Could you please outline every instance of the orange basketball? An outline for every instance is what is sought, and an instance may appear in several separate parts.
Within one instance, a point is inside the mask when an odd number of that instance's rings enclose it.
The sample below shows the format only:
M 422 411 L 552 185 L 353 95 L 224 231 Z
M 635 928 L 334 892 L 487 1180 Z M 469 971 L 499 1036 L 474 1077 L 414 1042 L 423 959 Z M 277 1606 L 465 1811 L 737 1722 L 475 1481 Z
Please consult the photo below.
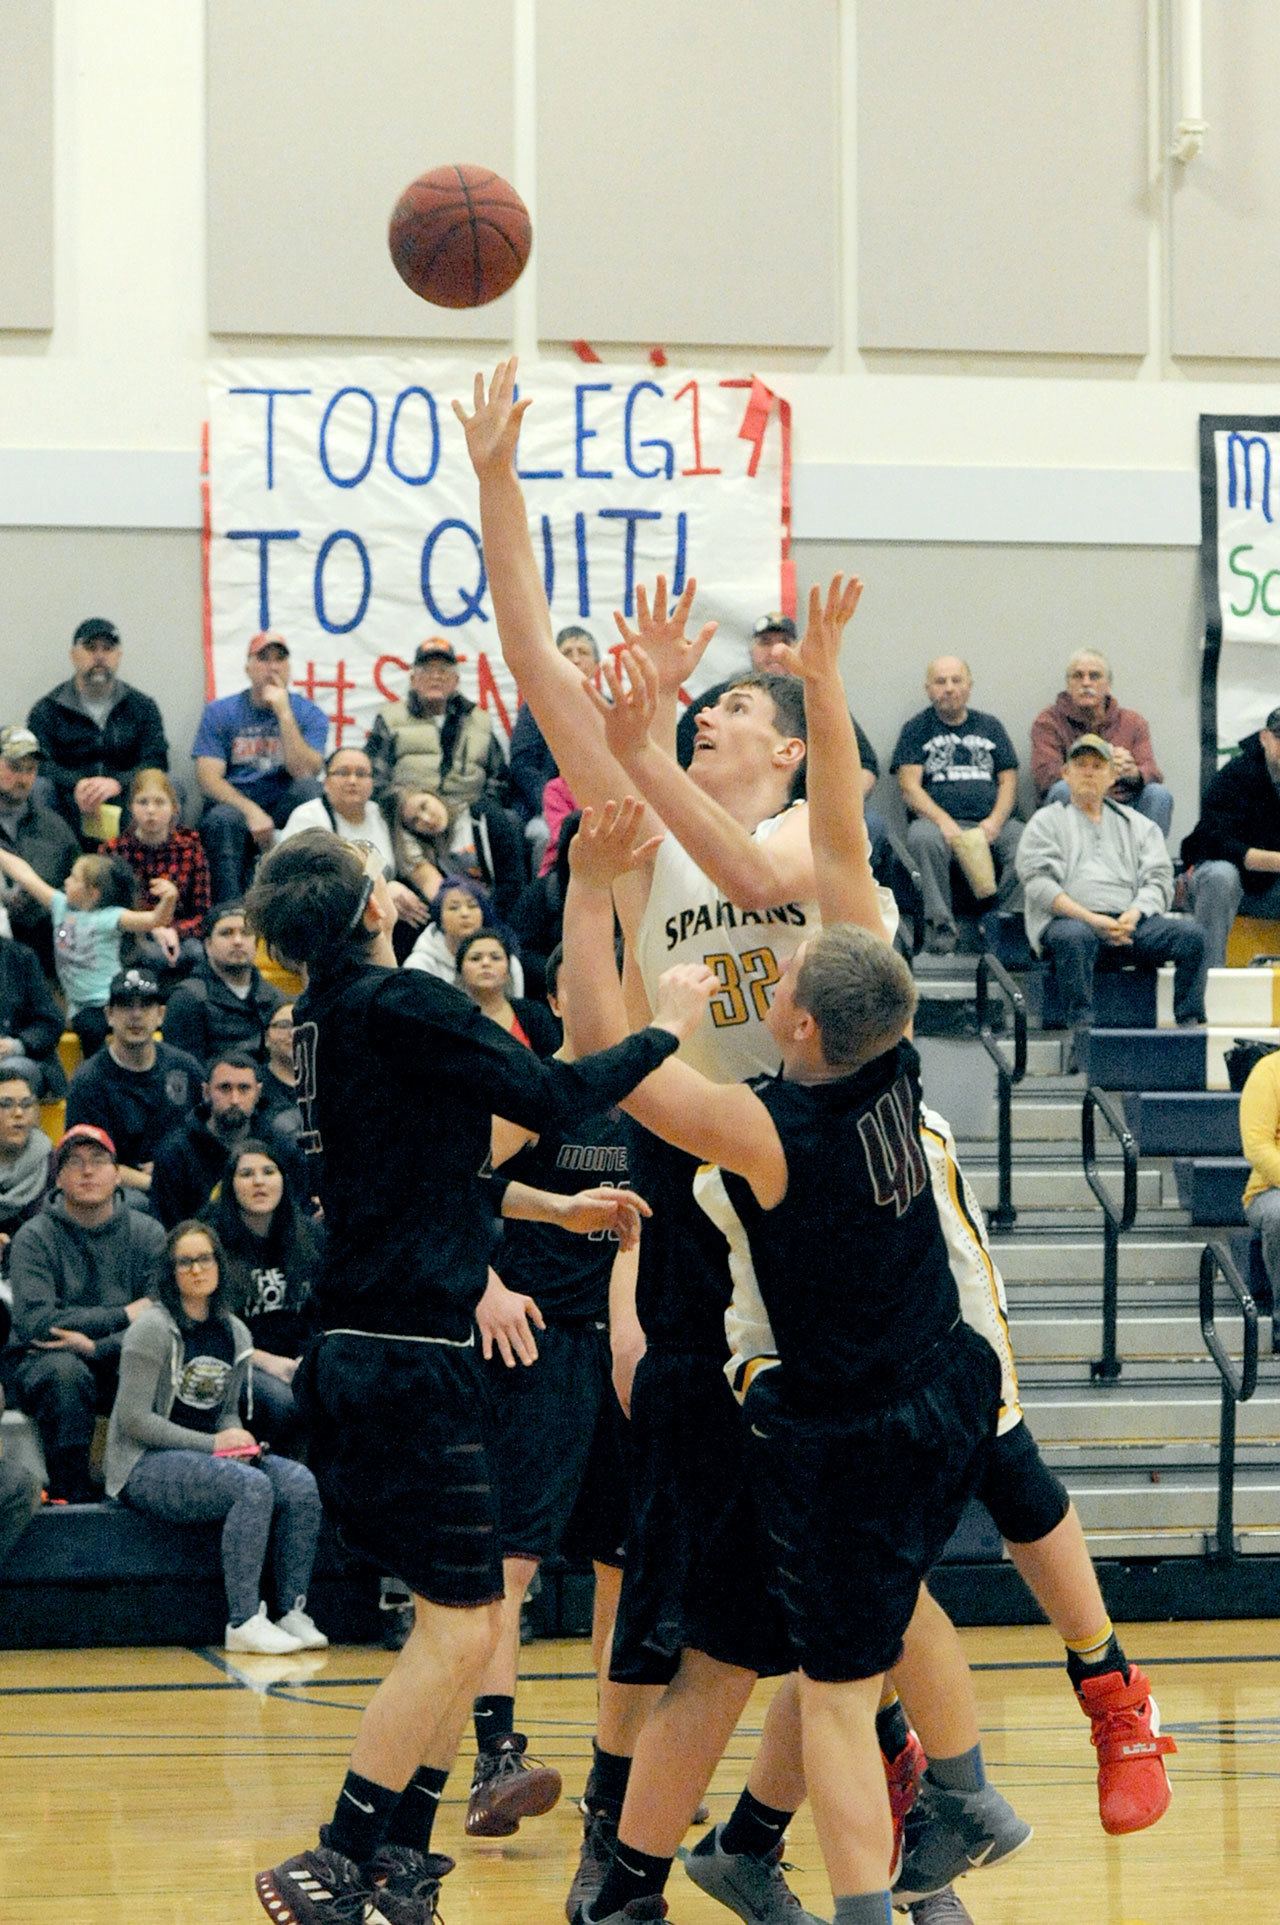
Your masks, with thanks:
M 392 260 L 399 275 L 414 293 L 434 304 L 451 309 L 483 306 L 507 292 L 522 272 L 530 253 L 532 230 L 527 207 L 512 186 L 490 169 L 453 163 L 422 174 L 403 191 L 391 215 L 388 238 Z

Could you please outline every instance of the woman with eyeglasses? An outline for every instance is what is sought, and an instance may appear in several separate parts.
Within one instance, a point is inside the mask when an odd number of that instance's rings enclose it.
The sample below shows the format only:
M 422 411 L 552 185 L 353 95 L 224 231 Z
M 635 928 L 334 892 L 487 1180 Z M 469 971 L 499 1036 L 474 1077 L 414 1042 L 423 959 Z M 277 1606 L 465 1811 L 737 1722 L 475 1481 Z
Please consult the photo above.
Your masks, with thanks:
M 231 1310 L 223 1278 L 224 1256 L 215 1231 L 205 1224 L 190 1219 L 176 1225 L 166 1240 L 165 1257 L 150 1287 L 151 1306 L 130 1324 L 121 1349 L 119 1385 L 109 1424 L 105 1465 L 107 1494 L 169 1523 L 219 1522 L 228 1615 L 223 1648 L 236 1652 L 281 1655 L 328 1644 L 305 1610 L 321 1519 L 321 1506 L 315 1480 L 302 1464 L 266 1453 L 240 1421 L 241 1396 L 248 1390 L 248 1414 L 252 1422 L 251 1333 Z M 269 1550 L 279 1616 L 273 1621 L 260 1594 Z
M 52 1144 L 38 1124 L 39 1104 L 28 1072 L 0 1062 L 0 1275 L 7 1269 L 8 1246 L 15 1231 L 41 1208 L 49 1186 Z
M 361 747 L 339 747 L 327 758 L 322 795 L 299 805 L 291 813 L 280 834 L 280 842 L 307 829 L 327 829 L 358 846 L 373 849 L 382 860 L 399 917 L 409 925 L 420 927 L 428 920 L 425 899 L 397 877 L 397 859 L 391 826 L 381 806 L 373 800 L 374 772 L 369 756 Z
M 250 1136 L 232 1151 L 215 1200 L 201 1213 L 214 1230 L 224 1253 L 223 1278 L 238 1313 L 249 1327 L 253 1343 L 254 1396 L 258 1430 L 275 1449 L 290 1449 L 296 1425 L 291 1385 L 303 1348 L 315 1330 L 309 1299 L 323 1258 L 323 1228 L 299 1211 L 287 1189 L 277 1157 L 265 1142 Z

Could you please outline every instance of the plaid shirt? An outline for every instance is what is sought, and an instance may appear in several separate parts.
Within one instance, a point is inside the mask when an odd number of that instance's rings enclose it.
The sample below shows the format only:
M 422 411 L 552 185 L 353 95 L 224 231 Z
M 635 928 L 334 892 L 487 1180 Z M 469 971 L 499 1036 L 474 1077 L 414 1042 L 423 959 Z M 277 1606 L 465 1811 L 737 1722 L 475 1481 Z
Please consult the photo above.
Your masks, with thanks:
M 139 883 L 137 906 L 147 910 L 155 905 L 149 886 L 152 880 L 167 876 L 178 886 L 178 897 L 173 924 L 180 938 L 201 937 L 203 920 L 211 905 L 211 882 L 206 856 L 198 831 L 174 827 L 166 841 L 158 845 L 146 845 L 129 830 L 103 845 L 103 852 L 120 857 L 134 873 Z

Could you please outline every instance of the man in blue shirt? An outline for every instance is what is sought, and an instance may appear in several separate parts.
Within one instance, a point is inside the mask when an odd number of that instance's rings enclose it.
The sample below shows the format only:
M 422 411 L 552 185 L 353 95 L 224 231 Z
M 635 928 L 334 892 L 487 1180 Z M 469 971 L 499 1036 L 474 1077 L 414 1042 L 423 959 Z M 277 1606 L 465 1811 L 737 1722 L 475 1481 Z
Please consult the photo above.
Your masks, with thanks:
M 252 637 L 246 663 L 249 688 L 206 705 L 193 748 L 198 784 L 207 801 L 200 829 L 208 853 L 214 902 L 240 896 L 255 854 L 268 850 L 293 809 L 321 794 L 319 777 L 327 741 L 328 720 L 314 703 L 289 690 L 289 647 L 282 635 L 270 630 Z

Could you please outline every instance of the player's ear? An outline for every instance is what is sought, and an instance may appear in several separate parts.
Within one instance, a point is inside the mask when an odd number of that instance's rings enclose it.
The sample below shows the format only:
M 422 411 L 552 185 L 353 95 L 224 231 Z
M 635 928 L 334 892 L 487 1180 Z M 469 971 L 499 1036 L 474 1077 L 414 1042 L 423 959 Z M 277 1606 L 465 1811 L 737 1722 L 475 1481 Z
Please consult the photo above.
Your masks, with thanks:
M 774 756 L 775 766 L 793 773 L 806 756 L 806 743 L 801 737 L 786 737 L 775 747 Z

